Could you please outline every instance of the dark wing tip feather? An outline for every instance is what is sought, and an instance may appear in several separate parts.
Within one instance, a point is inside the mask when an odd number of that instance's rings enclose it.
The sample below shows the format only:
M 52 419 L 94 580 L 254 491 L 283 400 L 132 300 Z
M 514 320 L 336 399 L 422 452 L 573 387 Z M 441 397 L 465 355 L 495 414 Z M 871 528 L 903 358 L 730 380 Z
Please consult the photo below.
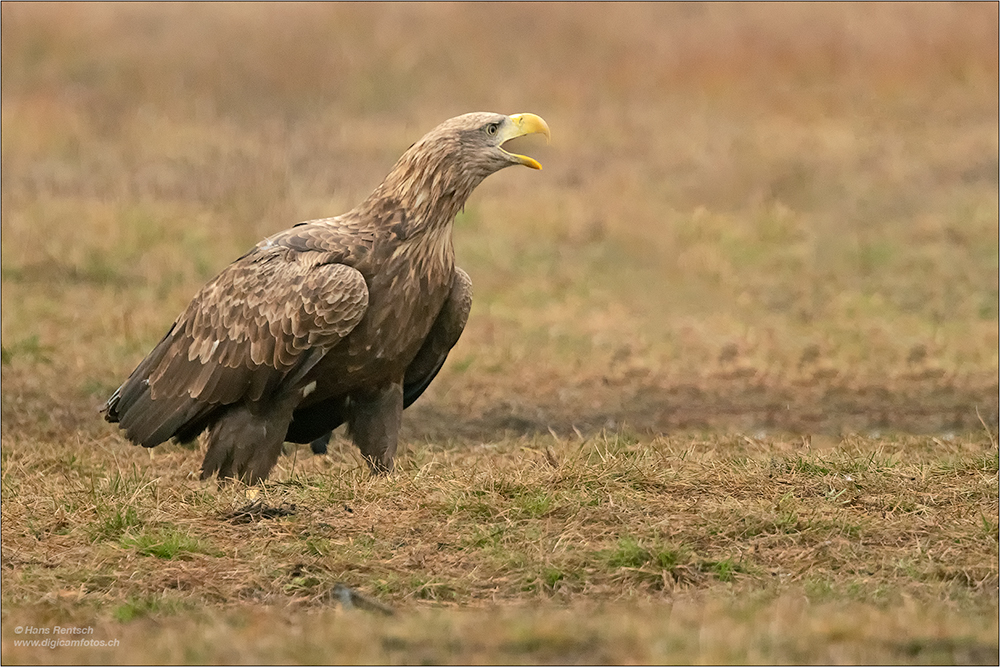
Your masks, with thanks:
M 118 404 L 120 397 L 121 387 L 119 387 L 99 410 L 99 412 L 103 413 L 105 420 L 110 423 L 118 423 L 120 418 L 118 412 Z

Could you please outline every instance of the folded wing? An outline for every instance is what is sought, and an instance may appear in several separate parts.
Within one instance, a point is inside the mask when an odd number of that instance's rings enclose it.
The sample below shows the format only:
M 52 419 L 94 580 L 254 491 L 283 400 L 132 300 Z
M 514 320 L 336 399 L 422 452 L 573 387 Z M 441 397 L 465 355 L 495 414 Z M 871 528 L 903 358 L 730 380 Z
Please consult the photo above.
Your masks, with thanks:
M 297 252 L 286 247 L 261 248 L 232 264 L 199 292 L 159 344 L 109 400 L 105 409 L 107 421 L 118 422 L 132 441 L 150 448 L 172 437 L 187 441 L 198 435 L 218 408 L 240 401 L 256 402 L 295 384 L 330 349 L 351 332 L 367 311 L 368 291 L 363 276 L 353 268 L 336 262 L 338 254 L 318 252 Z

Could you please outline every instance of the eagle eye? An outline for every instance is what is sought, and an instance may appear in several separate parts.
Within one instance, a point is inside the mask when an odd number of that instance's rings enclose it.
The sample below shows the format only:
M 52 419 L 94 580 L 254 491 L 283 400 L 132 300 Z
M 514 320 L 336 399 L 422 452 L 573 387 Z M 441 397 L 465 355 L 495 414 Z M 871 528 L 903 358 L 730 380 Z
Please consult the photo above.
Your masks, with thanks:
M 486 133 L 490 136 L 495 136 L 499 128 L 499 123 L 490 123 L 485 127 Z

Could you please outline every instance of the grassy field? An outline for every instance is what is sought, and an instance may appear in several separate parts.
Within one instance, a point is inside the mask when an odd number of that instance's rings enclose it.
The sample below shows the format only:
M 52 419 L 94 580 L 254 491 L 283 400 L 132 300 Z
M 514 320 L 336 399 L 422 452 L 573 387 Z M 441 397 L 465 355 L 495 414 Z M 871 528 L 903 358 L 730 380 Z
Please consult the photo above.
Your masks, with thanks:
M 612 662 L 998 663 L 998 12 L 996 4 L 764 5 L 2 4 L 2 54 L 2 460 L 2 658 L 4 662 Z M 405 417 L 398 471 L 372 480 L 352 445 L 339 434 L 326 457 L 290 447 L 265 486 L 250 488 L 198 482 L 199 447 L 133 448 L 97 412 L 202 284 L 261 238 L 298 221 L 345 212 L 374 188 L 406 147 L 440 120 L 471 110 L 538 113 L 552 127 L 552 144 L 522 140 L 545 170 L 508 169 L 483 183 L 455 225 L 456 252 L 477 290 L 470 323 L 437 380 Z M 53 626 L 91 628 L 90 638 L 118 646 L 18 647 Z M 360 596 L 345 606 L 337 584 Z

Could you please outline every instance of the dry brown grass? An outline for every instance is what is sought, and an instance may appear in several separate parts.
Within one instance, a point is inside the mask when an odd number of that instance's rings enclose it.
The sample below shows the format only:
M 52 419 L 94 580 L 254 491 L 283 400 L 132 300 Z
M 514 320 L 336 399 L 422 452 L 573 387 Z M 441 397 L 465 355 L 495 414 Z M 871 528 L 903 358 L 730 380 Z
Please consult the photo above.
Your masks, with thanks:
M 173 445 L 146 453 L 104 437 L 83 451 L 76 442 L 43 450 L 4 440 L 4 511 L 5 625 L 98 625 L 96 637 L 123 641 L 124 651 L 18 649 L 8 628 L 4 651 L 17 660 L 105 660 L 267 661 L 273 655 L 300 662 L 334 646 L 339 660 L 415 661 L 400 648 L 412 644 L 437 661 L 481 660 L 483 655 L 549 661 L 765 660 L 800 661 L 982 660 L 996 649 L 997 461 L 995 445 L 986 438 L 877 440 L 854 437 L 843 442 L 760 441 L 745 437 L 636 440 L 622 434 L 581 441 L 555 438 L 505 439 L 465 448 L 424 443 L 408 451 L 394 477 L 371 479 L 350 445 L 342 440 L 331 457 L 305 457 L 305 448 L 284 460 L 263 489 L 223 488 L 197 481 L 197 454 Z M 378 641 L 340 646 L 338 632 L 300 645 L 294 637 L 313 635 L 336 606 L 330 591 L 341 582 L 400 609 L 399 619 L 376 623 Z M 261 623 L 257 609 L 267 618 L 281 612 L 291 619 L 286 644 L 277 639 L 220 639 Z M 427 607 L 481 609 L 475 617 L 503 624 L 496 635 L 483 635 L 469 619 L 421 613 Z M 248 502 L 248 494 L 289 515 L 246 522 L 230 517 Z M 140 644 L 141 631 L 120 626 L 141 617 L 169 619 L 165 637 Z M 171 647 L 171 635 L 207 623 L 212 629 L 204 638 Z M 664 640 L 626 649 L 618 645 L 631 635 L 653 637 L 663 628 Z M 865 630 L 845 619 L 854 612 L 877 618 L 879 626 Z M 574 632 L 561 609 L 576 610 L 586 630 Z M 825 644 L 809 652 L 808 641 L 787 637 L 802 632 Z M 596 630 L 620 613 L 623 625 L 602 632 Z M 679 604 L 687 621 L 672 622 L 671 610 Z M 694 641 L 691 626 L 715 639 Z M 455 624 L 460 640 L 445 640 Z
M 998 199 L 997 8 L 994 4 L 818 5 L 43 5 L 3 3 L 2 10 L 2 637 L 4 662 L 100 661 L 995 662 L 997 646 Z M 259 497 L 295 513 L 247 524 L 226 517 L 248 501 L 246 488 L 215 489 L 194 480 L 201 453 L 169 444 L 150 452 L 130 448 L 95 412 L 202 283 L 260 238 L 301 219 L 343 212 L 369 192 L 409 142 L 444 118 L 473 109 L 537 112 L 552 125 L 554 143 L 524 147 L 546 166 L 542 173 L 508 170 L 483 184 L 457 223 L 456 252 L 477 286 L 470 326 L 434 386 L 406 415 L 405 454 L 395 476 L 371 481 L 343 440 L 327 458 L 291 450 Z M 12 626 L 58 622 L 92 626 L 123 644 L 116 650 L 14 648 Z M 389 621 L 338 610 L 328 594 L 342 582 L 400 609 Z

